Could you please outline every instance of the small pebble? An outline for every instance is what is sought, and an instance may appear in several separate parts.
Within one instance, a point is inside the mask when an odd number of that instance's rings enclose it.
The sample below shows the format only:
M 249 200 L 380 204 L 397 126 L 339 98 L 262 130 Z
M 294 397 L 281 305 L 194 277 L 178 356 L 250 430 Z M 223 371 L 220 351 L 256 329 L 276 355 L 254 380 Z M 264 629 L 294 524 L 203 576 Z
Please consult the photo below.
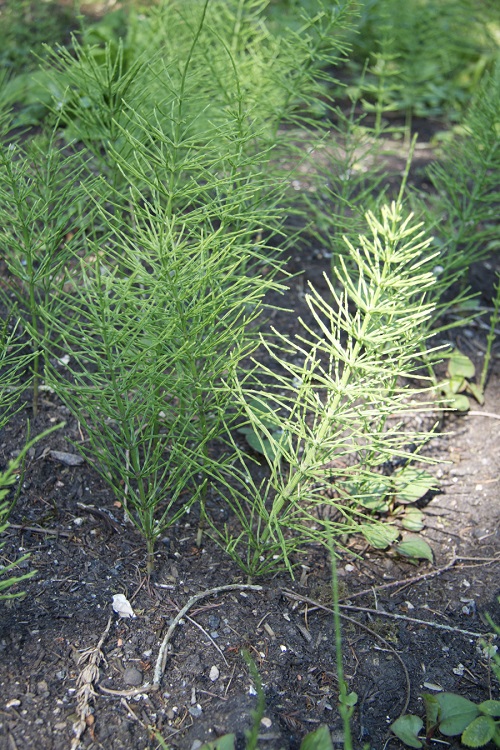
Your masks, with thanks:
M 220 623 L 220 619 L 221 618 L 216 615 L 212 614 L 208 617 L 208 624 L 211 629 L 215 630 L 219 627 Z
M 47 695 L 49 694 L 48 685 L 46 681 L 44 680 L 40 680 L 42 681 L 37 682 L 37 687 L 36 685 L 38 695 Z
M 143 673 L 135 667 L 132 666 L 125 669 L 123 675 L 123 680 L 125 684 L 133 686 L 138 686 L 142 684 L 143 677 Z
M 201 716 L 203 712 L 201 707 L 198 703 L 197 705 L 190 707 L 189 710 L 190 715 L 194 717 L 195 718 L 197 718 Z

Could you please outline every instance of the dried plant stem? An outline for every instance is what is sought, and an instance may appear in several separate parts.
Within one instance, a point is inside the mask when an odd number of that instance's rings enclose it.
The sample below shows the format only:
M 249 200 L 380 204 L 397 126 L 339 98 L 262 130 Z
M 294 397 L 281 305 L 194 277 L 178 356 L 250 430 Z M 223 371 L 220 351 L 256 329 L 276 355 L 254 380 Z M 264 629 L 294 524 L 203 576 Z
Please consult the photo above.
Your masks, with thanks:
M 152 683 L 147 683 L 139 688 L 123 691 L 110 689 L 100 685 L 100 689 L 107 694 L 113 695 L 119 697 L 132 697 L 137 695 L 159 690 L 162 677 L 165 671 L 168 652 L 168 646 L 178 624 L 191 608 L 199 601 L 207 597 L 234 590 L 245 591 L 249 590 L 258 591 L 263 591 L 263 586 L 244 584 L 229 584 L 206 590 L 195 595 L 186 603 L 171 622 L 162 642 L 155 666 L 153 679 Z
M 230 584 L 225 586 L 216 587 L 194 595 L 179 612 L 173 620 L 168 629 L 163 639 L 155 666 L 153 682 L 151 687 L 154 691 L 159 689 L 161 680 L 165 670 L 168 652 L 168 645 L 179 622 L 191 608 L 195 604 L 206 597 L 229 591 L 235 590 L 246 591 L 244 590 L 262 591 L 262 586 L 246 584 Z
M 113 619 L 110 615 L 106 626 L 96 646 L 84 650 L 79 657 L 78 664 L 81 668 L 80 674 L 77 679 L 77 709 L 78 719 L 73 725 L 73 731 L 75 735 L 71 745 L 71 750 L 76 750 L 80 745 L 80 740 L 87 727 L 93 725 L 88 721 L 91 714 L 90 703 L 96 694 L 94 686 L 97 682 L 99 678 L 99 664 L 104 659 L 104 655 L 101 649 L 108 635 Z
M 406 579 L 400 579 L 383 584 L 371 587 L 348 595 L 340 598 L 340 602 L 344 599 L 351 599 L 356 598 L 382 590 L 399 586 L 401 590 L 414 583 L 440 575 L 452 568 L 458 562 L 475 562 L 479 563 L 492 564 L 496 562 L 500 562 L 500 557 L 470 557 L 458 556 L 454 554 L 451 560 L 443 567 Z
M 395 613 L 390 613 L 373 608 L 359 607 L 353 605 L 339 604 L 339 608 L 350 611 L 356 611 L 408 622 L 446 631 L 479 638 L 489 634 L 487 633 L 479 633 L 416 618 L 409 617 Z M 307 597 L 283 589 L 281 593 L 288 598 L 308 603 L 321 609 L 328 612 L 333 612 L 333 609 L 325 606 Z

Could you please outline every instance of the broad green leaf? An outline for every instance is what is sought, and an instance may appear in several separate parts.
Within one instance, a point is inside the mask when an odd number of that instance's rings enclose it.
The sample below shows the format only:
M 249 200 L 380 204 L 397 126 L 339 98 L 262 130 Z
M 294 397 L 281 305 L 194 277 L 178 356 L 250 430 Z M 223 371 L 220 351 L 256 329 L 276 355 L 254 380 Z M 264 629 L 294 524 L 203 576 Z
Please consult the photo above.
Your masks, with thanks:
M 467 412 L 470 408 L 470 403 L 468 397 L 464 395 L 458 394 L 449 400 L 449 407 L 457 411 L 463 412 Z
M 234 750 L 235 744 L 235 734 L 228 734 L 221 737 L 216 740 L 208 742 L 203 744 L 200 750 Z
M 495 717 L 500 717 L 500 701 L 496 700 L 486 700 L 478 705 L 479 710 L 484 714 Z
M 451 377 L 460 376 L 469 380 L 475 375 L 475 367 L 470 358 L 463 354 L 456 348 L 452 353 L 448 362 L 448 373 Z
M 407 745 L 414 748 L 420 748 L 424 745 L 422 743 L 418 738 L 418 733 L 423 729 L 423 722 L 421 718 L 414 715 L 405 715 L 400 717 L 394 722 L 390 726 L 391 731 L 403 742 Z
M 439 705 L 436 696 L 428 693 L 422 695 L 426 711 L 426 733 L 429 734 L 429 732 L 435 728 L 438 723 Z
M 395 542 L 399 535 L 398 530 L 394 527 L 387 524 L 363 524 L 360 530 L 370 545 L 378 549 L 384 549 Z
M 375 476 L 358 484 L 351 483 L 345 487 L 353 499 L 364 507 L 374 512 L 385 513 L 389 511 L 389 504 L 386 498 L 391 489 L 390 477 L 377 477 Z
M 439 731 L 446 736 L 453 736 L 460 735 L 473 720 L 479 715 L 480 711 L 476 704 L 461 696 L 451 693 L 441 693 L 435 696 L 439 704 Z
M 333 750 L 333 745 L 329 729 L 326 725 L 322 725 L 317 729 L 305 736 L 300 746 L 300 750 Z
M 263 436 L 260 436 L 255 430 L 245 428 L 244 433 L 248 444 L 256 451 L 264 455 L 272 461 L 274 460 L 275 456 L 274 448 L 269 439 Z
M 274 443 L 262 434 L 251 427 L 247 427 L 239 428 L 239 432 L 244 435 L 249 445 L 256 451 L 266 456 L 271 461 L 275 460 L 277 453 L 276 447 Z M 276 432 L 272 433 L 272 437 L 278 441 L 282 438 L 283 432 Z
M 474 383 L 470 382 L 467 385 L 467 391 L 471 393 L 471 394 L 480 405 L 483 405 L 485 401 L 483 389 L 478 385 Z
M 411 507 L 406 509 L 404 515 L 402 519 L 402 525 L 406 530 L 411 531 L 417 532 L 422 530 L 424 526 L 423 520 L 424 516 L 423 512 L 417 508 Z
M 375 513 L 387 513 L 389 510 L 389 503 L 385 501 L 384 497 L 376 496 L 365 496 L 361 497 L 357 497 L 356 501 L 365 508 L 374 512 Z
M 449 379 L 448 384 L 448 392 L 452 395 L 462 393 L 466 388 L 468 384 L 466 379 L 461 376 L 454 376 Z
M 492 717 L 483 715 L 476 718 L 469 724 L 462 734 L 461 738 L 461 742 L 468 747 L 475 748 L 483 747 L 485 745 L 494 737 L 496 730 L 496 723 Z
M 395 473 L 393 477 L 396 500 L 401 503 L 413 503 L 420 499 L 429 491 L 436 488 L 436 480 L 430 473 L 424 470 L 411 467 L 407 467 Z
M 344 705 L 352 707 L 356 705 L 358 700 L 358 695 L 354 692 L 350 692 L 350 693 L 346 695 L 344 700 L 341 700 L 340 696 L 339 699 Z
M 426 559 L 433 563 L 433 553 L 429 544 L 419 537 L 407 535 L 404 539 L 395 546 L 398 553 L 406 557 L 417 559 Z

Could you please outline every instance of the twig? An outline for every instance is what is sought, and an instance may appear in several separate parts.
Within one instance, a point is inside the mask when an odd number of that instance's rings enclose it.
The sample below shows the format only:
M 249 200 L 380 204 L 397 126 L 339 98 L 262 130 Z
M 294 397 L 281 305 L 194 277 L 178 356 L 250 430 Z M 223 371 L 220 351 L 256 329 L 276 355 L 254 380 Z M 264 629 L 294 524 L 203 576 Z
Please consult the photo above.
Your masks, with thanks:
M 388 650 L 392 652 L 399 662 L 404 673 L 406 686 L 406 698 L 400 716 L 405 714 L 409 704 L 411 693 L 411 686 L 409 674 L 402 658 L 398 653 L 385 638 L 364 624 L 340 612 L 340 617 L 345 620 L 364 630 L 384 644 Z M 282 593 L 289 598 L 309 604 L 329 613 L 333 614 L 334 610 L 321 604 L 318 602 L 307 597 L 282 589 Z
M 391 613 L 380 610 L 369 608 L 359 607 L 352 605 L 338 605 L 343 609 L 351 611 L 356 611 L 363 612 L 393 619 L 401 620 L 407 622 L 426 626 L 446 631 L 479 638 L 490 634 L 488 633 L 479 633 L 442 624 L 405 616 L 397 613 Z
M 500 557 L 487 558 L 458 556 L 454 554 L 450 562 L 441 568 L 437 569 L 406 579 L 400 579 L 365 589 L 361 591 L 350 594 L 340 598 L 340 601 L 356 598 L 368 594 L 373 594 L 374 589 L 378 591 L 397 586 L 404 588 L 416 582 L 430 578 L 441 574 L 447 571 L 460 561 L 473 561 L 482 562 L 486 564 L 491 564 L 496 562 L 500 562 Z
M 143 728 L 147 730 L 148 726 L 140 719 L 136 713 L 127 702 L 123 696 L 120 702 L 123 706 L 124 706 L 131 717 L 140 724 Z
M 433 628 L 479 638 L 489 635 L 489 633 L 479 633 L 415 618 L 409 617 L 395 613 L 389 613 L 382 610 L 351 605 L 339 604 L 339 607 L 344 610 L 362 612 L 404 621 L 416 624 L 424 625 Z M 325 607 L 317 602 L 313 600 L 293 592 L 282 589 L 282 593 L 289 598 L 305 602 L 329 612 L 333 612 L 333 609 Z
M 168 652 L 168 645 L 179 622 L 186 614 L 192 606 L 202 599 L 210 596 L 229 591 L 236 590 L 248 590 L 261 591 L 263 586 L 244 584 L 229 584 L 204 591 L 194 595 L 178 613 L 172 621 L 162 642 L 155 666 L 153 681 L 152 683 L 146 683 L 140 687 L 128 690 L 116 690 L 99 685 L 100 690 L 107 694 L 124 698 L 140 695 L 159 690 L 161 681 L 165 670 Z
M 99 684 L 99 689 L 106 694 L 123 698 L 132 697 L 139 695 L 147 694 L 151 689 L 151 683 L 146 683 L 139 688 L 132 688 L 128 690 L 117 690 L 109 688 Z
M 213 588 L 203 592 L 194 595 L 180 611 L 173 620 L 168 629 L 160 648 L 154 672 L 154 677 L 151 690 L 159 690 L 160 683 L 166 667 L 168 644 L 179 622 L 192 606 L 202 599 L 214 595 L 224 592 L 234 590 L 248 590 L 261 591 L 263 587 L 249 584 L 231 584 Z
M 32 526 L 28 526 L 21 524 L 15 524 L 9 523 L 8 529 L 14 529 L 24 531 L 28 531 L 41 534 L 59 536 L 70 538 L 75 537 L 75 532 L 68 532 L 63 530 L 51 529 L 45 529 L 41 527 Z
M 226 665 L 229 666 L 228 662 L 225 657 L 221 649 L 207 631 L 195 620 L 187 615 L 186 614 L 186 618 L 194 625 L 199 628 L 206 637 L 217 651 L 218 651 Z
M 493 419 L 500 420 L 500 415 L 495 413 L 485 411 L 471 410 L 473 411 L 468 411 L 463 415 L 466 416 L 478 416 L 485 417 Z
M 77 709 L 78 719 L 73 725 L 73 730 L 75 737 L 72 741 L 71 746 L 71 750 L 76 750 L 80 744 L 80 740 L 88 725 L 88 721 L 91 716 L 90 702 L 96 695 L 94 684 L 98 682 L 99 676 L 99 665 L 104 656 L 101 649 L 110 629 L 113 618 L 110 616 L 106 626 L 97 645 L 84 650 L 80 655 L 78 660 L 78 664 L 81 668 L 77 681 Z

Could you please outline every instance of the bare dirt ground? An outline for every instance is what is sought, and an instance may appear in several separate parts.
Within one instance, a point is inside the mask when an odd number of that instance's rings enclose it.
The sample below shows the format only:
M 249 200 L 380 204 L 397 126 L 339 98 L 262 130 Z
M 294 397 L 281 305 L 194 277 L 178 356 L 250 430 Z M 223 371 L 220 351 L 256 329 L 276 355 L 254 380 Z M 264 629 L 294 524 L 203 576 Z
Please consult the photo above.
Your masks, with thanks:
M 147 580 L 143 542 L 115 505 L 112 493 L 85 462 L 69 467 L 53 450 L 75 454 L 73 442 L 81 439 L 78 426 L 55 397 L 48 395 L 31 427 L 33 434 L 65 418 L 67 426 L 31 450 L 25 481 L 1 554 L 3 562 L 30 553 L 25 569 L 37 569 L 37 575 L 25 584 L 26 598 L 0 604 L 0 748 L 7 750 L 68 750 L 75 747 L 111 750 L 145 750 L 160 747 L 153 726 L 174 749 L 194 750 L 200 742 L 236 731 L 239 747 L 244 747 L 244 730 L 251 725 L 256 689 L 240 651 L 247 648 L 257 665 L 265 691 L 266 708 L 258 742 L 261 750 L 297 749 L 305 733 L 327 723 L 335 743 L 342 744 L 331 608 L 331 569 L 326 551 L 313 547 L 299 562 L 296 581 L 281 575 L 256 581 L 260 590 L 237 589 L 201 598 L 190 608 L 174 632 L 161 688 L 154 693 L 140 688 L 150 682 L 161 643 L 170 622 L 193 596 L 224 584 L 245 584 L 241 571 L 207 538 L 201 550 L 195 546 L 196 520 L 185 516 L 158 549 L 155 576 Z M 435 562 L 418 565 L 366 548 L 362 540 L 353 539 L 338 565 L 343 609 L 343 648 L 347 683 L 359 696 L 353 719 L 354 747 L 401 749 L 402 745 L 388 734 L 388 725 L 405 711 L 423 715 L 422 692 L 444 689 L 477 701 L 500 695 L 479 638 L 491 630 L 484 617 L 487 612 L 500 624 L 500 559 L 500 370 L 497 344 L 484 406 L 474 406 L 468 416 L 447 416 L 441 426 L 445 436 L 433 439 L 429 449 L 444 462 L 433 468 L 441 490 L 425 506 L 426 529 L 421 533 L 434 549 Z M 322 273 L 329 270 L 329 262 L 314 248 L 291 259 L 290 271 L 304 270 L 304 277 L 291 280 L 287 303 L 294 314 L 281 313 L 276 327 L 293 332 L 298 315 L 307 313 L 302 293 L 307 279 L 322 287 Z M 0 469 L 25 442 L 28 406 L 0 434 Z M 477 323 L 459 331 L 459 346 L 481 366 L 486 333 Z M 135 619 L 121 619 L 112 611 L 112 597 L 123 593 L 134 607 Z M 477 289 L 491 292 L 492 263 L 475 268 L 472 280 Z M 78 723 L 89 707 L 86 721 Z

